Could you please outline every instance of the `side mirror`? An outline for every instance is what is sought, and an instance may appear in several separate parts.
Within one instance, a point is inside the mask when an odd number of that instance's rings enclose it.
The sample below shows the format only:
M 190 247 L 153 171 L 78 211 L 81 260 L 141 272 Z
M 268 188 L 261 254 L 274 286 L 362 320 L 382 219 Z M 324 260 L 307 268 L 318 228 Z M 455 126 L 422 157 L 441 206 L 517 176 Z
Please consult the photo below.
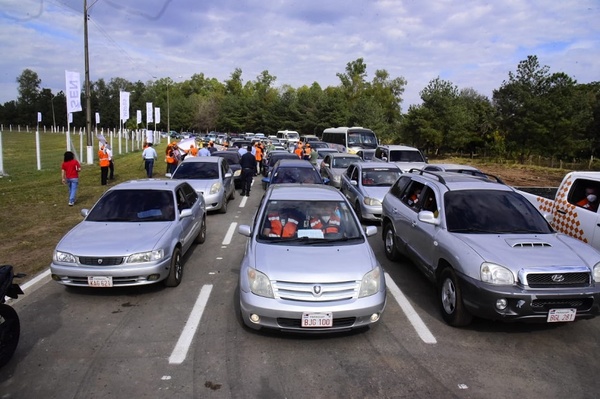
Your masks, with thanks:
M 357 186 L 358 184 L 359 183 L 355 180 L 350 180 L 350 184 L 354 186 Z
M 238 233 L 247 237 L 250 237 L 252 233 L 251 228 L 249 225 L 239 225 L 238 228 Z
M 424 223 L 435 225 L 439 225 L 440 223 L 439 219 L 436 218 L 433 212 L 429 211 L 422 211 L 418 213 L 418 220 Z
M 377 227 L 375 226 L 365 226 L 364 229 L 366 236 L 369 237 L 373 236 L 377 234 Z
M 183 209 L 180 213 L 179 218 L 181 219 L 189 217 L 193 216 L 192 215 L 192 210 L 188 208 L 187 209 Z
M 165 177 L 170 178 L 172 178 L 172 174 L 171 173 L 167 173 L 166 172 Z

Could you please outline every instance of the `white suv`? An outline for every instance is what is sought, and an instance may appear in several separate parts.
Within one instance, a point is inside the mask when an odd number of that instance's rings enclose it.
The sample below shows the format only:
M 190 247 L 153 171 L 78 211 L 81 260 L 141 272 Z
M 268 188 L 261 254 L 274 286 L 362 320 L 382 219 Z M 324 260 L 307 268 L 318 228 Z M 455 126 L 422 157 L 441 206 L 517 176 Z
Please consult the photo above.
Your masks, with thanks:
M 394 162 L 400 167 L 403 172 L 408 172 L 411 168 L 421 169 L 427 164 L 427 160 L 417 148 L 401 145 L 381 145 L 376 148 L 374 156 L 374 160 L 377 160 L 385 162 Z

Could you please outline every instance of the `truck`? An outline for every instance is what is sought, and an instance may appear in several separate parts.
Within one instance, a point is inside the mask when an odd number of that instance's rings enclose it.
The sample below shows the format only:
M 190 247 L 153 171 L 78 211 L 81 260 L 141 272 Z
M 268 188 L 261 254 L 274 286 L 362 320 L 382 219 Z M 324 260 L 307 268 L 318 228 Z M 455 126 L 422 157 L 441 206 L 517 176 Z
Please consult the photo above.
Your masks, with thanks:
M 557 190 L 553 199 L 548 198 L 521 190 L 518 191 L 531 202 L 550 223 L 555 230 L 576 238 L 600 250 L 600 215 L 598 211 L 598 207 L 600 192 L 600 172 L 580 171 L 575 171 L 566 174 Z

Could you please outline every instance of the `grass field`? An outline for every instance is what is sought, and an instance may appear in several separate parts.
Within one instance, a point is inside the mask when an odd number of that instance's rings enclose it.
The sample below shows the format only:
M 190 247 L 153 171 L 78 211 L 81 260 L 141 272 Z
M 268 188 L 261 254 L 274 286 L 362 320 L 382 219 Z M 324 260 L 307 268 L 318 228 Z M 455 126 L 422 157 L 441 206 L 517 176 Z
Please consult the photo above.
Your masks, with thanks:
M 0 180 L 0 264 L 12 264 L 17 272 L 26 273 L 30 278 L 47 268 L 50 264 L 54 247 L 64 234 L 82 219 L 80 212 L 81 208 L 90 208 L 108 187 L 127 180 L 146 177 L 140 150 L 125 153 L 125 141 L 121 142 L 123 154 L 119 154 L 117 141 L 113 141 L 113 156 L 115 167 L 115 180 L 103 187 L 100 183 L 100 169 L 97 163 L 97 139 L 94 143 L 94 152 L 95 162 L 92 166 L 82 161 L 77 201 L 74 207 L 68 206 L 68 188 L 61 183 L 61 166 L 66 148 L 66 135 L 58 133 L 40 133 L 40 148 L 41 170 L 38 170 L 36 155 L 36 133 L 14 132 L 2 132 L 3 166 L 4 175 Z M 161 156 L 167 143 L 155 145 L 159 158 L 155 165 L 155 177 L 164 176 L 166 167 Z M 80 140 L 78 135 L 72 137 L 73 148 L 79 154 Z M 84 141 L 84 153 L 87 145 Z

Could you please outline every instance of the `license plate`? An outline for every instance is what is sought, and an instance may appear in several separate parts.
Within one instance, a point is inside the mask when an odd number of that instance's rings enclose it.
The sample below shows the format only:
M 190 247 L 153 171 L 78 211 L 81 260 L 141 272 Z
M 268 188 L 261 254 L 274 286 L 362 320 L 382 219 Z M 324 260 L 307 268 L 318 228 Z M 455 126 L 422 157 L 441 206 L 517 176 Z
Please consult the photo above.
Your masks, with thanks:
M 327 328 L 332 327 L 333 321 L 332 313 L 328 312 L 324 313 L 304 313 L 302 316 L 302 322 L 301 326 L 304 328 Z
M 575 320 L 576 314 L 576 309 L 550 309 L 547 320 L 547 322 L 570 322 Z
M 92 287 L 113 287 L 113 283 L 112 276 L 88 276 L 88 285 Z

